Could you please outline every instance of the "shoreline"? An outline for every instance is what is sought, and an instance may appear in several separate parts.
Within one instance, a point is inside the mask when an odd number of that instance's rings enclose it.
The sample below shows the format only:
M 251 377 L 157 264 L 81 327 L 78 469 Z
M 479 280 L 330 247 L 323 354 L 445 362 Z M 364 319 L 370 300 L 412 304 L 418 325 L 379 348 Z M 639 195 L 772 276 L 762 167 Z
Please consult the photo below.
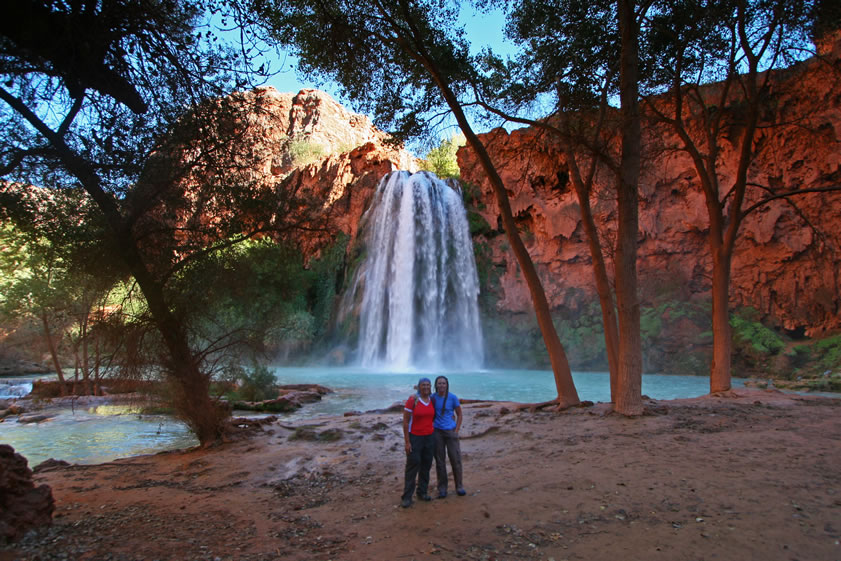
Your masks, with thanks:
M 784 394 L 776 391 L 745 389 L 718 396 L 647 402 L 647 414 L 633 420 L 609 413 L 609 403 L 573 409 L 561 413 L 516 411 L 517 403 L 466 403 L 462 439 L 467 495 L 398 508 L 404 458 L 399 414 L 388 413 L 322 418 L 288 424 L 281 419 L 247 430 L 248 436 L 211 449 L 194 449 L 128 458 L 102 464 L 47 467 L 35 475 L 35 483 L 51 485 L 56 502 L 54 523 L 0 553 L 0 561 L 68 558 L 121 561 L 146 559 L 250 561 L 286 558 L 298 560 L 423 559 L 435 554 L 441 559 L 657 559 L 741 558 L 833 560 L 841 557 L 841 399 Z

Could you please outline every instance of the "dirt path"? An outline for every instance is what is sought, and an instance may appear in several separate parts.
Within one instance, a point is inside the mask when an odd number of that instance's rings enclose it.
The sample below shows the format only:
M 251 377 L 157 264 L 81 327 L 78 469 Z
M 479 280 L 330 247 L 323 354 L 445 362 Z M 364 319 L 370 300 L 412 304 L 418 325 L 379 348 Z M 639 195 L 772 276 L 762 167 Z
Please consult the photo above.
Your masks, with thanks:
M 650 414 L 634 420 L 608 414 L 604 404 L 558 414 L 511 412 L 511 404 L 474 404 L 465 406 L 466 420 L 462 433 L 467 495 L 398 508 L 404 458 L 399 413 L 328 419 L 310 426 L 273 423 L 253 437 L 216 448 L 133 458 L 95 466 L 73 466 L 43 471 L 35 478 L 52 486 L 57 505 L 54 526 L 24 539 L 13 549 L 0 550 L 0 559 L 181 560 L 364 560 L 460 559 L 469 560 L 762 560 L 839 561 L 841 553 L 841 399 L 794 397 L 771 391 L 743 390 L 729 397 L 649 403 Z

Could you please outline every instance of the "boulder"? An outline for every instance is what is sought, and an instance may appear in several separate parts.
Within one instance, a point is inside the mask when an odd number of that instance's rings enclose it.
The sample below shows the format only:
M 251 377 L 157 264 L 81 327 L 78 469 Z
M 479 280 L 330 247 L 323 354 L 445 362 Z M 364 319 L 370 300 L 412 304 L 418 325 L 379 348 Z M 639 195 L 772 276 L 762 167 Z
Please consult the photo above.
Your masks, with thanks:
M 46 485 L 35 487 L 32 478 L 33 473 L 28 467 L 28 461 L 21 455 L 16 453 L 10 445 L 0 445 L 0 542 L 8 542 L 16 540 L 32 529 L 51 523 L 54 509 L 54 501 L 50 487 Z

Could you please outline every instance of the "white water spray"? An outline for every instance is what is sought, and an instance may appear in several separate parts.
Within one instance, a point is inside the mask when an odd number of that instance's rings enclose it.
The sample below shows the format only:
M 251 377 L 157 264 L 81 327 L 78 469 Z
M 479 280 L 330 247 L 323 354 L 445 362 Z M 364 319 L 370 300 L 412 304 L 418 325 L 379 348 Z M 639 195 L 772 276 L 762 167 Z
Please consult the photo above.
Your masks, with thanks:
M 466 213 L 459 193 L 434 175 L 426 172 L 410 173 L 403 171 L 391 173 L 381 180 L 371 206 L 366 213 L 367 227 L 367 257 L 360 274 L 364 275 L 359 337 L 359 357 L 362 365 L 372 367 L 435 369 L 445 368 L 478 369 L 483 362 L 483 345 L 478 310 L 479 285 Z

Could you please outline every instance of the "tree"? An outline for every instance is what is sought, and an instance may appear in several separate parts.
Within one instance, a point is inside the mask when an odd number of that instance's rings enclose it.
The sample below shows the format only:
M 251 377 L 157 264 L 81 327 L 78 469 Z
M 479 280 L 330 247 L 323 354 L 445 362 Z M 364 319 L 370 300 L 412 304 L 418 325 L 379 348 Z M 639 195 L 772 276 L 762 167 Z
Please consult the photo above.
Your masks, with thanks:
M 731 386 L 732 337 L 729 308 L 731 265 L 740 227 L 748 213 L 760 207 L 765 200 L 746 207 L 750 188 L 759 186 L 753 164 L 763 149 L 761 128 L 772 126 L 777 112 L 771 95 L 778 77 L 772 70 L 789 65 L 809 51 L 810 31 L 824 29 L 828 21 L 838 21 L 838 7 L 833 14 L 829 2 L 795 2 L 788 0 L 734 0 L 725 2 L 672 2 L 653 14 L 648 29 L 647 44 L 651 50 L 648 57 L 657 66 L 647 85 L 649 94 L 659 94 L 665 88 L 667 95 L 647 95 L 645 105 L 655 118 L 666 125 L 679 137 L 679 148 L 689 154 L 705 198 L 709 225 L 708 240 L 712 264 L 712 303 L 713 355 L 710 367 L 710 392 L 714 393 L 729 390 Z M 722 169 L 729 163 L 723 155 L 730 146 L 735 154 L 736 172 L 731 180 Z M 781 195 L 772 190 L 759 197 L 769 200 Z M 788 188 L 785 197 L 809 190 Z
M 456 134 L 447 140 L 443 140 L 438 147 L 430 149 L 420 167 L 426 171 L 430 171 L 442 178 L 458 178 L 460 174 L 456 155 L 459 147 L 465 144 L 464 136 Z
M 471 149 L 475 151 L 493 187 L 501 212 L 502 222 L 512 249 L 528 286 L 555 377 L 559 408 L 579 404 L 566 355 L 554 328 L 545 294 L 535 267 L 519 235 L 504 185 L 486 149 L 472 128 L 465 109 L 476 75 L 466 44 L 460 32 L 448 33 L 446 29 L 457 29 L 455 22 L 456 8 L 444 1 L 414 0 L 332 0 L 325 2 L 312 2 L 301 0 L 254 0 L 251 5 L 257 19 L 267 26 L 277 42 L 293 51 L 300 59 L 300 66 L 304 73 L 329 77 L 342 85 L 343 93 L 375 116 L 377 121 L 394 130 L 398 138 L 424 134 L 443 112 L 451 112 Z
M 642 413 L 641 390 L 642 369 L 639 301 L 637 293 L 636 250 L 638 231 L 637 185 L 639 180 L 641 140 L 639 107 L 637 103 L 639 22 L 648 5 L 639 8 L 633 3 L 611 1 L 581 2 L 577 0 L 527 0 L 515 5 L 509 15 L 508 35 L 527 47 L 515 60 L 506 62 L 488 53 L 484 58 L 486 73 L 481 104 L 488 110 L 509 120 L 527 124 L 544 131 L 557 140 L 566 159 L 570 180 L 577 197 L 593 263 L 594 278 L 602 312 L 606 348 L 611 377 L 611 397 L 617 411 L 631 415 Z M 614 178 L 618 214 L 616 244 L 613 248 L 615 288 L 615 297 L 608 274 L 602 241 L 590 204 L 596 172 L 605 167 Z M 548 117 L 537 119 L 519 116 L 536 101 L 544 101 L 551 98 L 552 108 Z M 618 111 L 609 104 L 617 94 L 621 103 Z
M 0 216 L 3 220 L 3 245 L 11 250 L 3 254 L 5 272 L 0 307 L 7 316 L 35 318 L 40 325 L 64 394 L 66 389 L 63 365 L 59 357 L 62 340 L 75 319 L 81 327 L 86 325 L 91 308 L 91 300 L 110 289 L 124 272 L 112 266 L 113 261 L 102 254 L 108 251 L 108 243 L 97 243 L 102 237 L 102 226 L 90 204 L 79 196 L 79 192 L 72 190 L 54 191 L 28 187 L 18 184 L 4 184 L 0 190 Z
M 163 351 L 156 364 L 173 384 L 175 409 L 204 445 L 214 442 L 223 432 L 227 410 L 208 396 L 213 371 L 206 352 L 196 347 L 184 311 L 174 306 L 170 280 L 193 259 L 268 231 L 294 228 L 308 205 L 295 195 L 295 185 L 261 185 L 233 151 L 250 149 L 234 142 L 247 128 L 250 108 L 227 97 L 215 103 L 208 101 L 245 84 L 240 71 L 247 62 L 240 53 L 219 46 L 210 28 L 201 24 L 206 8 L 218 14 L 222 3 L 192 1 L 116 0 L 111 2 L 25 0 L 1 5 L 0 14 L 0 68 L 3 78 L 0 90 L 0 171 L 4 177 L 28 184 L 82 189 L 92 200 L 125 269 L 132 275 L 144 296 L 150 323 L 158 331 Z M 190 179 L 205 180 L 200 190 Z

